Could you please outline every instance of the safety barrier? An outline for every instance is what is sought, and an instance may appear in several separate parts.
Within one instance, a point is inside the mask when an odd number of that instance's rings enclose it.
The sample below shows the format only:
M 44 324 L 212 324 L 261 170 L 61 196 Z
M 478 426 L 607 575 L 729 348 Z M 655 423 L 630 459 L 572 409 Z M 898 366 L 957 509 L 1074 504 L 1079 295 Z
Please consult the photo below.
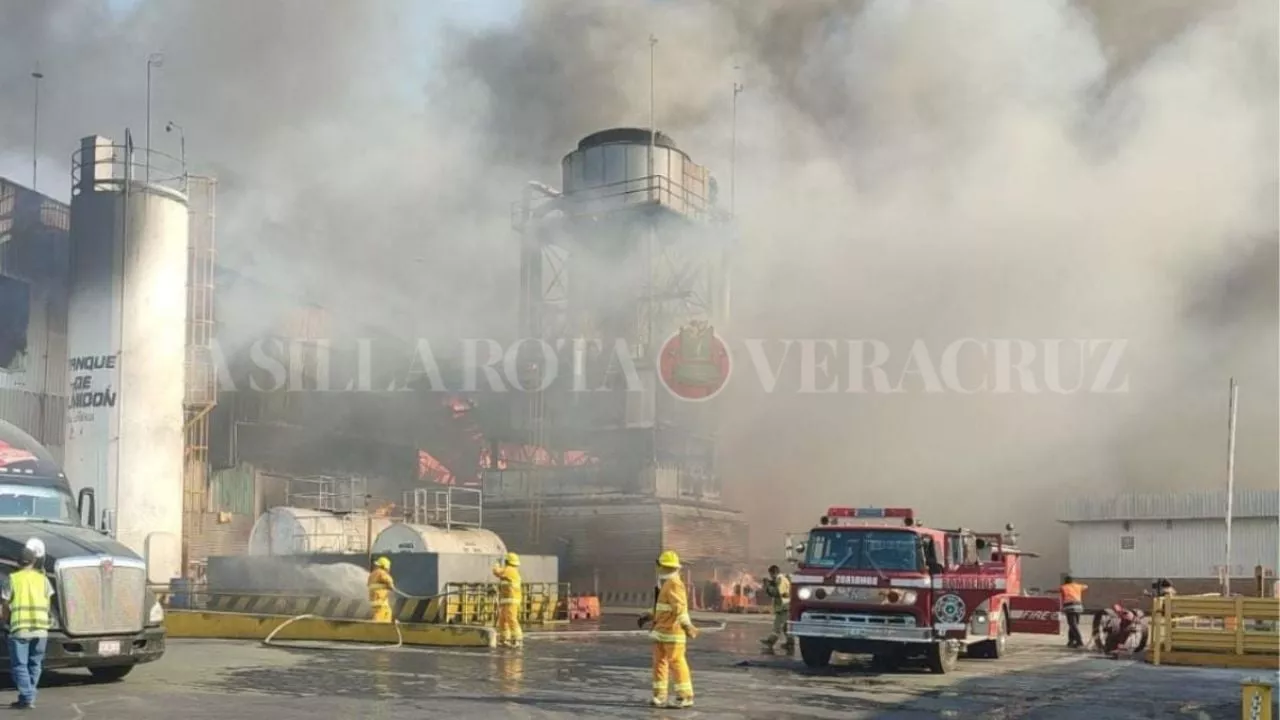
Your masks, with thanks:
M 498 605 L 498 583 L 447 583 L 441 606 L 443 622 L 465 624 L 496 625 Z M 561 599 L 570 597 L 569 583 L 528 583 L 523 585 L 523 604 L 520 610 L 521 624 L 534 625 L 551 624 L 568 620 Z
M 563 614 L 569 620 L 598 620 L 601 615 L 601 610 L 599 598 L 595 596 L 578 596 L 568 598 L 562 601 L 564 605 Z
M 491 647 L 496 643 L 493 628 L 483 627 L 431 624 L 404 624 L 376 623 L 365 620 L 341 620 L 305 617 L 291 621 L 285 615 L 264 615 L 236 612 L 214 612 L 175 610 L 166 613 L 165 625 L 168 638 L 228 639 L 235 640 L 264 640 L 272 634 L 276 639 L 321 642 L 345 642 L 444 647 Z
M 367 600 L 313 595 L 278 593 L 215 592 L 192 590 L 178 594 L 155 590 L 156 596 L 167 609 L 289 616 L 308 614 L 330 619 L 367 620 L 371 618 L 371 609 Z M 429 623 L 495 625 L 498 585 L 494 583 L 450 583 L 445 586 L 445 594 L 435 597 L 414 598 L 393 595 L 393 616 L 402 623 Z M 524 605 L 521 612 L 521 623 L 536 625 L 567 621 L 568 617 L 562 598 L 569 597 L 569 584 L 533 583 L 524 585 Z
M 1272 598 L 1224 597 L 1174 597 L 1156 599 L 1153 604 L 1151 641 L 1147 654 L 1148 661 L 1155 664 L 1223 666 L 1237 668 L 1275 669 L 1280 663 L 1280 599 Z M 1190 618 L 1197 619 L 1188 624 L 1183 624 Z

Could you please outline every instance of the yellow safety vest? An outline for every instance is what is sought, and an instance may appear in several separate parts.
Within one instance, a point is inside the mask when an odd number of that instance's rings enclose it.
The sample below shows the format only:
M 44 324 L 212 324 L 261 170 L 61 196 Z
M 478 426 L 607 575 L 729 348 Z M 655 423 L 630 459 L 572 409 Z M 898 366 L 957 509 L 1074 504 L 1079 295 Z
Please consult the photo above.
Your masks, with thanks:
M 521 605 L 523 590 L 521 577 L 518 569 L 510 566 L 494 568 L 494 574 L 499 580 L 499 605 Z
M 47 579 L 43 572 L 30 568 L 26 568 L 13 573 L 9 577 L 12 595 L 9 603 L 11 632 L 36 631 L 47 631 L 51 625 Z
M 688 612 L 688 605 L 686 587 L 677 572 L 663 583 L 654 607 L 653 620 L 653 629 L 650 635 L 654 641 L 670 643 L 684 643 L 686 639 L 686 628 L 692 624 Z
M 775 612 L 788 609 L 790 602 L 790 581 L 788 577 L 781 574 L 773 584 L 772 601 L 772 608 Z

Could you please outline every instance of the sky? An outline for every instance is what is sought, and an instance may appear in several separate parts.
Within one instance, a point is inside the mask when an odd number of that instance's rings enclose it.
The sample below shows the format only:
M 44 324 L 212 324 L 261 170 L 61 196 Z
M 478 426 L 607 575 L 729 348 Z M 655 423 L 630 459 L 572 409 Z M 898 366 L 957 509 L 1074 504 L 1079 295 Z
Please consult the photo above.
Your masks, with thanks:
M 513 20 L 520 8 L 520 0 L 431 0 L 413 4 L 406 32 L 420 34 L 428 43 L 443 26 L 458 25 L 476 29 L 499 28 Z M 42 151 L 37 183 L 41 192 L 65 202 L 70 200 L 70 183 L 66 159 L 74 149 L 73 140 L 46 138 L 40 142 Z M 31 152 L 22 153 L 0 150 L 0 175 L 28 187 L 31 183 Z M 425 52 L 416 56 L 419 65 L 404 73 L 406 93 L 422 93 L 415 81 L 428 71 L 431 53 Z M 123 20 L 141 4 L 143 0 L 105 0 L 110 12 L 118 20 Z M 162 147 L 162 142 L 173 140 L 160 135 L 167 120 L 153 117 L 153 143 L 157 149 L 177 154 L 177 148 Z M 23 96 L 29 104 L 35 99 L 32 89 L 23 90 L 6 87 L 2 91 L 6 98 Z M 110 135 L 123 135 L 123 130 L 104 128 L 98 132 Z M 47 73 L 42 83 L 56 83 L 58 78 Z M 153 91 L 162 80 L 157 72 L 153 79 Z M 141 129 L 134 127 L 135 142 L 141 138 Z M 41 59 L 34 56 L 29 61 L 33 69 Z M 145 58 L 139 58 L 139 66 L 145 68 Z M 146 124 L 140 120 L 138 126 Z

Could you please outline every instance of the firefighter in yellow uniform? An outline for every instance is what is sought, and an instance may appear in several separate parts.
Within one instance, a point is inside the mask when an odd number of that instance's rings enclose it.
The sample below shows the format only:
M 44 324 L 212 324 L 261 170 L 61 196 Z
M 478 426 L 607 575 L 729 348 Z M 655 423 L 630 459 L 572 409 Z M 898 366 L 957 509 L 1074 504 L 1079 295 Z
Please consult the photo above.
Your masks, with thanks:
M 673 707 L 684 708 L 693 707 L 693 690 L 691 674 L 686 658 L 686 638 L 696 638 L 699 633 L 689 617 L 686 587 L 680 577 L 681 564 L 675 552 L 665 550 L 658 558 L 658 579 L 661 584 L 653 610 L 640 618 L 641 623 L 652 622 L 651 637 L 654 641 L 653 652 L 653 678 L 651 706 L 662 707 L 667 705 L 668 683 L 670 678 L 676 697 Z
M 789 655 L 794 651 L 794 640 L 788 633 L 787 629 L 790 607 L 790 581 L 787 575 L 781 573 L 778 565 L 773 565 L 768 568 L 768 575 L 763 584 L 767 595 L 771 601 L 771 607 L 773 614 L 772 633 L 761 642 L 765 653 L 774 653 L 774 647 L 779 639 L 783 639 L 783 652 Z
M 492 569 L 499 582 L 499 593 L 497 622 L 498 644 L 505 647 L 522 647 L 523 637 L 520 621 L 520 612 L 523 602 L 523 589 L 521 576 L 519 571 L 520 561 L 517 554 L 508 552 L 500 564 Z
M 389 559 L 384 556 L 376 559 L 367 581 L 368 596 L 372 611 L 372 621 L 382 623 L 392 623 L 392 611 L 390 599 L 390 594 L 394 587 L 393 579 L 390 573 L 391 564 Z

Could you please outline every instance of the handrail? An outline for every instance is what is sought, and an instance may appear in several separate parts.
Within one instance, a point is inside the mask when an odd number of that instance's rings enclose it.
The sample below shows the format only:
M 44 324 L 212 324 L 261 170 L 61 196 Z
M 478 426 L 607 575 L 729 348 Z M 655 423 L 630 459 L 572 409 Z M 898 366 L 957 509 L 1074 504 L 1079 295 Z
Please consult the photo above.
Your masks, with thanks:
M 1152 640 L 1148 655 L 1153 664 L 1185 664 L 1275 668 L 1280 661 L 1280 599 L 1274 598 L 1184 596 L 1154 599 L 1152 610 Z
M 79 148 L 71 156 L 71 178 L 73 196 L 87 189 L 116 191 L 128 179 L 131 184 L 144 185 L 177 193 L 182 199 L 186 199 L 188 174 L 182 161 L 164 152 L 135 145 L 105 144 Z M 93 176 L 90 188 L 86 174 Z M 87 168 L 92 168 L 92 173 L 86 173 Z

